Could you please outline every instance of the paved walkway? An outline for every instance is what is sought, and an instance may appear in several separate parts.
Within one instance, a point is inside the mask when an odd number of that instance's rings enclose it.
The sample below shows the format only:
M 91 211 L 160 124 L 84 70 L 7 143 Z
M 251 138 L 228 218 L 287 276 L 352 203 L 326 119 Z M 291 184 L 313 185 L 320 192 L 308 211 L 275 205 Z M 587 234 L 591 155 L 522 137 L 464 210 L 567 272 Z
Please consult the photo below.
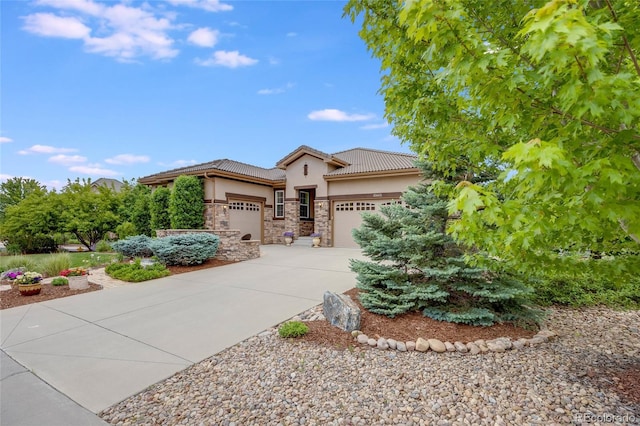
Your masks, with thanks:
M 2 352 L 2 381 L 0 385 L 0 424 L 22 425 L 41 424 L 28 402 L 14 396 L 20 388 L 43 396 L 50 390 L 47 424 L 85 425 L 86 410 L 96 413 L 192 365 L 322 302 L 322 295 L 327 290 L 341 292 L 355 286 L 355 278 L 348 266 L 348 259 L 361 257 L 359 249 L 318 249 L 296 246 L 269 245 L 261 247 L 262 255 L 259 259 L 153 280 L 0 311 L 0 348 Z M 77 413 L 77 422 L 70 422 L 65 416 L 55 417 L 58 411 Z M 5 352 L 15 363 L 5 362 Z

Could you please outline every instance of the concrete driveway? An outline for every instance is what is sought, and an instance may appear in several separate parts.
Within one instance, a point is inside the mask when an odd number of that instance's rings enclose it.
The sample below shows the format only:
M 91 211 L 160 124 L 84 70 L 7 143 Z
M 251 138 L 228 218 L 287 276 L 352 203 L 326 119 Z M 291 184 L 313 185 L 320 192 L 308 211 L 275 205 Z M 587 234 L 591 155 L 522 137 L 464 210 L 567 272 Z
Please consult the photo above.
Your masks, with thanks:
M 3 372 L 0 393 L 2 408 L 2 424 L 28 424 L 27 420 L 23 423 L 8 423 L 9 419 L 26 419 L 28 407 L 17 407 L 13 397 L 17 385 L 10 378 L 16 378 L 8 368 L 27 369 L 55 389 L 91 412 L 96 413 L 185 368 L 320 303 L 325 290 L 342 292 L 355 286 L 355 275 L 348 269 L 349 258 L 363 258 L 359 249 L 333 249 L 298 246 L 268 245 L 261 247 L 261 258 L 221 267 L 187 273 L 133 285 L 84 294 L 0 311 L 0 349 L 14 360 L 2 357 Z

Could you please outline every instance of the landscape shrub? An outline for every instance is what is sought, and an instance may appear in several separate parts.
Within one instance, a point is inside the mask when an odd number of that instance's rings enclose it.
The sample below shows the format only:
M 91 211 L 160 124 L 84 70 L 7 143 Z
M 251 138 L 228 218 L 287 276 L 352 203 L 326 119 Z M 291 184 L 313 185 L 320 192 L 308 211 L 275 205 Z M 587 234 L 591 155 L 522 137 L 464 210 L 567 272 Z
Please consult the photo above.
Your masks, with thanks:
M 68 285 L 68 279 L 63 277 L 57 277 L 53 279 L 51 283 L 54 286 L 59 286 Z
M 169 207 L 171 195 L 170 189 L 165 187 L 160 187 L 155 189 L 151 196 L 150 212 L 151 214 L 151 227 L 153 231 L 160 229 L 169 229 L 171 226 L 169 211 Z
M 219 237 L 215 235 L 207 233 L 189 233 L 180 235 L 173 235 L 153 240 L 150 245 L 154 255 L 162 262 L 167 265 L 192 265 L 201 264 L 210 258 L 215 257 L 219 243 Z
M 31 258 L 27 256 L 18 255 L 16 256 L 9 256 L 3 263 L 5 270 L 21 269 L 26 270 L 37 270 L 38 266 L 36 262 Z
M 308 333 L 309 329 L 307 325 L 300 321 L 290 321 L 285 323 L 280 327 L 278 331 L 280 336 L 284 338 L 293 338 L 300 337 Z
M 117 226 L 116 229 L 116 233 L 119 239 L 125 239 L 129 237 L 137 235 L 136 228 L 134 224 L 130 222 L 123 222 L 123 223 Z
M 113 250 L 110 243 L 108 241 L 102 240 L 96 244 L 96 248 L 94 249 L 98 252 L 102 252 L 104 253 L 106 252 L 110 252 Z
M 172 229 L 201 229 L 204 224 L 204 192 L 202 183 L 196 176 L 190 176 L 182 175 L 177 177 L 174 183 L 170 198 L 169 209 L 171 225 Z
M 139 258 L 132 263 L 114 263 L 105 267 L 105 272 L 110 276 L 116 279 L 129 282 L 140 282 L 164 277 L 170 275 L 170 271 L 163 265 L 158 263 L 146 266 L 142 265 Z
M 640 308 L 640 278 L 621 281 L 614 281 L 586 274 L 577 276 L 573 276 L 566 274 L 558 274 L 535 282 L 535 302 L 544 306 L 555 305 L 563 305 L 575 308 L 602 305 L 617 308 L 623 308 L 636 309 Z
M 35 234 L 8 236 L 7 238 L 8 242 L 7 249 L 10 253 L 20 254 L 54 253 L 57 249 L 57 245 L 55 241 L 51 236 L 44 234 L 37 233 Z
M 141 257 L 148 257 L 152 256 L 153 252 L 150 246 L 152 239 L 145 235 L 129 236 L 123 240 L 119 240 L 111 244 L 112 248 L 117 252 L 128 258 Z
M 62 270 L 68 269 L 71 265 L 71 257 L 69 253 L 55 253 L 47 256 L 40 261 L 40 265 L 39 270 L 41 272 L 46 276 L 50 277 L 59 275 Z

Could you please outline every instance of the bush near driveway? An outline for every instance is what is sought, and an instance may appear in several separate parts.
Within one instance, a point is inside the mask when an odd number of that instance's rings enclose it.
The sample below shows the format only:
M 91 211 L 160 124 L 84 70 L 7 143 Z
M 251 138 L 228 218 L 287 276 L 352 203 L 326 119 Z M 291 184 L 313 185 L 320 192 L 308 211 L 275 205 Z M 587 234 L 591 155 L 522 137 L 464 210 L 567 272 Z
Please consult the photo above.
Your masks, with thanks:
M 153 255 L 150 245 L 153 239 L 145 235 L 139 235 L 133 236 L 114 242 L 110 246 L 117 252 L 128 258 L 143 257 L 149 257 Z
M 147 266 L 142 266 L 140 259 L 136 259 L 133 263 L 116 263 L 109 265 L 105 268 L 105 272 L 113 278 L 129 282 L 138 282 L 150 280 L 163 277 L 170 275 L 170 271 L 163 265 L 158 263 Z
M 156 239 L 150 243 L 150 247 L 157 258 L 166 265 L 182 265 L 184 266 L 202 264 L 208 259 L 214 257 L 217 252 L 219 241 L 219 237 L 215 235 L 207 233 L 192 233 L 190 234 L 174 235 Z

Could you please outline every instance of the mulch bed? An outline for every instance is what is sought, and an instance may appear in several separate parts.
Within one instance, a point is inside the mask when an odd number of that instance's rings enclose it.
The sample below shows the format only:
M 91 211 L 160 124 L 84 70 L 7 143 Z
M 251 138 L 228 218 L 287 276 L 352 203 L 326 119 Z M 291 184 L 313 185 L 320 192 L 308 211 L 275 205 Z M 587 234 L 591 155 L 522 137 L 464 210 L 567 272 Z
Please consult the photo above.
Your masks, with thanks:
M 12 289 L 0 292 L 0 310 L 60 298 L 94 291 L 101 290 L 102 286 L 90 283 L 90 288 L 83 290 L 70 290 L 68 285 L 59 286 L 55 286 L 48 284 L 43 284 L 40 294 L 29 296 L 22 296 L 19 291 L 17 284 L 12 284 Z M 188 266 L 168 266 L 167 269 L 169 269 L 172 275 L 203 269 L 226 265 L 236 262 L 213 259 L 210 259 L 200 265 Z
M 17 284 L 11 284 L 12 289 L 0 292 L 0 310 L 49 300 L 71 296 L 99 290 L 101 290 L 102 286 L 90 283 L 88 289 L 82 290 L 71 290 L 68 285 L 58 286 L 54 286 L 50 284 L 43 284 L 41 292 L 38 295 L 24 296 L 20 294 Z
M 398 341 L 415 341 L 418 337 L 431 338 L 452 342 L 459 341 L 466 343 L 480 339 L 488 340 L 500 337 L 522 338 L 531 338 L 539 330 L 528 330 L 509 324 L 497 324 L 490 327 L 448 323 L 435 320 L 425 317 L 419 312 L 408 313 L 392 318 L 368 312 L 361 305 L 358 298 L 358 290 L 354 288 L 344 293 L 351 297 L 361 309 L 361 331 L 368 336 L 376 339 L 380 337 L 392 338 Z M 325 321 L 307 322 L 310 330 L 308 334 L 304 336 L 299 340 L 322 344 L 343 349 L 356 345 L 351 334 L 331 325 Z M 368 345 L 357 345 L 362 348 L 368 348 Z

